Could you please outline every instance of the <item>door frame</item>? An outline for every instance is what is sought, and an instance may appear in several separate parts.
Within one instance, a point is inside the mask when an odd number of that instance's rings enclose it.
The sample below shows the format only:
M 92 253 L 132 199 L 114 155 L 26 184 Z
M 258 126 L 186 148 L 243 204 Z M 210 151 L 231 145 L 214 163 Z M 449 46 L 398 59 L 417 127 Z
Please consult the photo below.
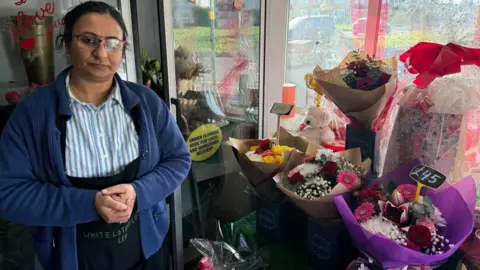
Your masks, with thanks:
M 126 66 L 127 80 L 133 82 L 138 82 L 139 77 L 137 75 L 136 66 L 136 62 L 140 59 L 137 60 L 135 54 L 135 40 L 132 38 L 134 34 L 133 30 L 132 17 L 131 6 L 129 0 L 117 0 L 118 8 L 119 9 L 126 26 L 127 32 L 132 34 L 128 38 L 127 42 L 131 46 L 125 52 Z

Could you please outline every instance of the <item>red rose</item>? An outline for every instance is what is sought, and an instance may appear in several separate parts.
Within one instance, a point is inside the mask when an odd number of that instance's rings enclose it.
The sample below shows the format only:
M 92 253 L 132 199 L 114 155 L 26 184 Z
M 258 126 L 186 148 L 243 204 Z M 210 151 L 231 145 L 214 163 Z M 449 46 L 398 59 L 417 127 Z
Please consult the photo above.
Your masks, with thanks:
M 359 192 L 358 196 L 361 201 L 370 200 L 368 199 L 376 200 L 377 198 L 377 193 L 374 189 L 370 188 L 367 188 Z
M 379 77 L 379 81 L 383 84 L 387 83 L 389 80 L 391 76 L 390 74 L 386 73 L 382 73 Z
M 289 177 L 288 178 L 289 182 L 292 184 L 296 184 L 298 182 L 304 182 L 305 180 L 303 175 L 299 172 L 295 172 L 294 174 Z
M 271 148 L 271 143 L 270 139 L 263 139 L 265 140 L 261 140 L 259 146 L 261 148 L 264 150 L 267 150 Z
M 406 239 L 406 247 L 413 250 L 420 251 L 420 247 L 419 247 L 414 243 L 408 239 Z
M 353 70 L 357 68 L 357 63 L 355 62 L 350 62 L 347 67 L 348 70 Z
M 213 264 L 210 258 L 208 257 L 203 257 L 199 262 L 198 260 L 197 267 L 201 270 L 212 270 L 214 269 Z
M 258 147 L 257 146 L 256 153 L 259 154 L 260 154 L 267 150 L 271 149 L 271 143 L 270 139 L 263 139 L 265 140 L 261 140 Z
M 355 70 L 355 74 L 359 77 L 366 77 L 368 73 L 369 69 L 368 71 L 368 68 L 364 67 L 366 68 L 358 68 Z
M 373 78 L 369 77 L 365 77 L 357 81 L 357 89 L 364 90 L 370 90 L 370 89 L 373 85 L 375 82 Z
M 336 162 L 330 161 L 326 161 L 322 169 L 322 173 L 324 174 L 331 175 L 335 175 L 337 174 L 338 166 Z
M 9 104 L 14 105 L 19 103 L 21 98 L 19 93 L 15 91 L 10 91 L 5 94 L 5 97 Z
M 409 227 L 408 234 L 408 239 L 413 243 L 419 247 L 422 248 L 431 245 L 432 240 L 431 233 L 430 229 L 425 226 L 421 225 L 413 225 Z

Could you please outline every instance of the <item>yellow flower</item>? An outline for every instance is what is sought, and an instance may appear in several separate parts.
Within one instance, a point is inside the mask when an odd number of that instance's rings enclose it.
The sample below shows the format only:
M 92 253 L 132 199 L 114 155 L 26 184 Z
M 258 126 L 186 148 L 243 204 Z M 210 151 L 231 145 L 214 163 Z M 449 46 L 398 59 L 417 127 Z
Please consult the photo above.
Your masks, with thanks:
M 276 145 L 275 144 L 272 148 L 272 151 L 274 155 L 282 155 L 284 151 L 290 151 L 294 148 L 288 146 Z
M 276 155 L 275 158 L 275 163 L 278 164 L 282 164 L 283 162 L 284 161 L 282 156 L 280 155 Z
M 257 147 L 258 146 L 251 146 L 250 149 L 250 151 L 256 151 Z
M 273 164 L 275 163 L 275 157 L 273 156 L 267 156 L 263 157 L 263 159 L 264 163 L 268 163 Z

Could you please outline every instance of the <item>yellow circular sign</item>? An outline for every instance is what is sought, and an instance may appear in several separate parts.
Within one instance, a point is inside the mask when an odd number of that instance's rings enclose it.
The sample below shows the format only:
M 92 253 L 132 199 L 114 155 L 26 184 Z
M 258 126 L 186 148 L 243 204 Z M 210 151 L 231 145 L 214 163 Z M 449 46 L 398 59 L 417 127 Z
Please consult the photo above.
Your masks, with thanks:
M 219 148 L 222 142 L 222 133 L 220 129 L 217 125 L 213 124 L 207 124 L 199 127 L 192 132 L 187 140 L 187 145 L 190 150 L 191 156 L 192 161 L 202 161 L 207 159 L 211 157 Z

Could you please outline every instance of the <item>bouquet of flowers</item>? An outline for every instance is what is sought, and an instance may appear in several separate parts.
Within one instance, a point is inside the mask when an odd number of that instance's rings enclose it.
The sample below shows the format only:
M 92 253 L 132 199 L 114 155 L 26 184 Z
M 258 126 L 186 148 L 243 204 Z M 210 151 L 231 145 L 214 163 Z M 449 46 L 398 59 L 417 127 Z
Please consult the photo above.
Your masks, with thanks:
M 409 179 L 409 172 L 420 162 L 414 161 L 398 168 L 390 173 L 385 175 L 372 185 L 361 190 L 337 196 L 333 198 L 339 211 L 342 216 L 354 243 L 358 248 L 375 258 L 384 268 L 402 267 L 412 265 L 435 265 L 444 261 L 458 249 L 462 242 L 466 239 L 473 229 L 473 211 L 475 204 L 475 184 L 471 176 L 455 186 L 445 185 L 438 190 L 422 190 L 421 194 L 417 196 L 415 181 Z
M 371 161 L 368 159 L 362 163 L 360 149 L 352 149 L 340 152 L 334 152 L 330 149 L 322 149 L 317 150 L 317 154 L 312 156 L 306 155 L 298 155 L 290 157 L 283 171 L 274 177 L 280 190 L 296 203 L 296 205 L 302 209 L 311 216 L 318 219 L 335 219 L 340 217 L 333 202 L 333 195 L 339 194 L 353 190 L 359 187 L 362 179 L 368 171 Z
M 408 161 L 419 158 L 422 163 L 439 171 L 447 176 L 448 182 L 452 184 L 457 182 L 465 176 L 473 174 L 480 169 L 480 161 L 477 154 L 480 144 L 480 92 L 478 87 L 480 75 L 480 49 L 469 48 L 450 43 L 446 45 L 431 43 L 421 42 L 400 56 L 400 60 L 404 61 L 410 73 L 405 76 L 406 85 L 401 85 L 398 97 L 398 105 L 387 118 L 385 126 L 378 136 L 376 160 L 376 167 L 378 172 L 389 171 Z
M 281 136 L 279 144 L 277 139 L 265 139 L 261 140 L 251 139 L 238 139 L 230 138 L 228 143 L 231 147 L 245 176 L 254 187 L 258 187 L 272 179 L 273 176 L 280 172 L 290 157 L 294 157 L 303 153 L 309 151 L 309 144 L 307 140 L 301 137 L 293 135 L 281 127 L 280 132 L 273 137 Z M 270 197 L 266 193 L 276 190 L 274 181 L 271 181 L 271 187 L 265 187 L 263 191 L 265 196 Z
M 385 109 L 389 109 L 396 89 L 397 81 L 397 77 L 396 58 L 377 60 L 363 52 L 352 51 L 337 67 L 330 70 L 324 70 L 317 65 L 313 72 L 313 77 L 321 87 L 321 93 L 323 93 L 336 104 L 343 113 L 351 119 L 358 121 L 364 125 L 367 129 L 378 130 L 381 126 L 383 113 Z
M 279 145 L 274 143 L 274 142 L 267 138 L 267 139 L 260 140 L 259 144 L 250 147 L 250 151 L 246 152 L 247 157 L 252 161 L 258 162 L 262 162 L 272 164 L 282 164 L 284 160 L 284 152 L 292 151 L 294 147 L 290 147 L 285 145 Z
M 353 61 L 349 62 L 346 68 L 340 71 L 340 75 L 343 80 L 350 88 L 354 89 L 370 91 L 384 85 L 389 81 L 392 76 L 388 73 L 386 71 L 388 68 L 381 60 L 376 60 L 368 55 L 365 55 L 365 58 L 360 57 L 359 52 L 353 52 Z

